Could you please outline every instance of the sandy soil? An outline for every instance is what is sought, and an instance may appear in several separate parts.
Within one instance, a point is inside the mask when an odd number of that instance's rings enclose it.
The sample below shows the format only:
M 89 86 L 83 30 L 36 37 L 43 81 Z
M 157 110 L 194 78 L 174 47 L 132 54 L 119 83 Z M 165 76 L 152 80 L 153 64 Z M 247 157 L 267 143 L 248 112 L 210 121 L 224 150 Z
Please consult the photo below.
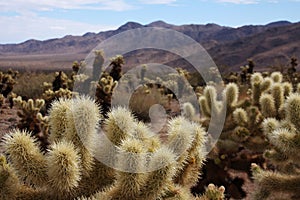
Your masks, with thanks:
M 0 142 L 1 145 L 2 144 L 2 139 L 5 134 L 9 133 L 9 131 L 15 128 L 16 128 L 17 122 L 19 119 L 18 115 L 17 117 L 17 112 L 18 110 L 14 108 L 11 109 L 8 102 L 5 102 L 0 109 L 0 138 L 1 138 Z M 4 152 L 3 151 L 3 147 L 0 145 L 0 153 Z

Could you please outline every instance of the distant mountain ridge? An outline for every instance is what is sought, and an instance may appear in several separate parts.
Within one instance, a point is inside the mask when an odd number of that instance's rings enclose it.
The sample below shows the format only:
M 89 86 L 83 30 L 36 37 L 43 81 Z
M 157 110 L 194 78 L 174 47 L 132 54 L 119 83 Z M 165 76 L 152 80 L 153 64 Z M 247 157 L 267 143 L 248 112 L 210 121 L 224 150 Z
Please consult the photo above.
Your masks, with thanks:
M 163 21 L 156 21 L 149 24 L 144 25 L 134 22 L 128 22 L 115 30 L 105 31 L 97 33 L 87 33 L 81 36 L 74 36 L 68 35 L 62 38 L 52 39 L 43 41 L 33 40 L 29 40 L 19 44 L 4 44 L 0 45 L 0 67 L 30 67 L 30 65 L 41 68 L 46 66 L 56 68 L 63 68 L 70 67 L 73 60 L 81 60 L 98 44 L 102 41 L 114 35 L 122 32 L 128 30 L 145 27 L 159 27 L 172 29 L 184 33 L 197 41 L 207 50 L 218 65 L 226 66 L 225 71 L 233 69 L 237 70 L 239 66 L 246 64 L 247 59 L 251 58 L 256 62 L 258 66 L 266 66 L 273 65 L 277 63 L 286 64 L 291 56 L 295 56 L 300 58 L 300 23 L 293 23 L 286 21 L 273 22 L 266 25 L 249 25 L 236 28 L 221 26 L 216 24 L 196 25 L 198 24 L 178 25 L 169 24 Z M 147 58 L 142 59 L 147 61 Z

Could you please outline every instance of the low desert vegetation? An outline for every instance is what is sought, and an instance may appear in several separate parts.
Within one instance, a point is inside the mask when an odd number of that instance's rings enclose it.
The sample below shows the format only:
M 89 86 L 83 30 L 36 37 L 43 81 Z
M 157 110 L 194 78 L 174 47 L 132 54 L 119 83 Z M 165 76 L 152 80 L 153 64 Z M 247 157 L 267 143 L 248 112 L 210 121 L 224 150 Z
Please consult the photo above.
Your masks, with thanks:
M 293 199 L 299 198 L 299 145 L 300 117 L 300 75 L 297 71 L 297 59 L 292 58 L 285 72 L 258 72 L 253 60 L 248 60 L 248 64 L 242 67 L 241 71 L 225 75 L 222 82 L 203 84 L 202 80 L 195 80 L 195 74 L 183 69 L 177 68 L 178 74 L 171 74 L 170 80 L 144 78 L 148 66 L 143 66 L 136 76 L 124 78 L 123 66 L 125 62 L 124 58 L 118 55 L 110 60 L 109 70 L 103 71 L 104 57 L 102 51 L 96 51 L 92 75 L 79 74 L 85 67 L 85 63 L 75 62 L 70 71 L 30 73 L 21 73 L 11 70 L 0 72 L 0 106 L 9 105 L 10 109 L 17 109 L 18 123 L 15 128 L 7 132 L 1 142 L 4 152 L 0 159 L 0 199 L 80 199 L 84 200 L 127 199 L 164 199 L 168 200 L 191 199 L 215 200 L 226 199 L 242 199 L 248 197 L 255 199 L 274 199 L 274 196 Z M 159 132 L 153 132 L 150 127 L 151 119 L 148 109 L 157 104 L 166 110 L 167 118 L 165 125 Z M 226 118 L 219 138 L 214 138 L 214 129 L 219 126 L 217 118 Z M 127 105 L 114 98 L 114 92 L 125 97 L 128 92 L 132 93 Z M 183 91 L 191 91 L 196 94 L 196 104 L 191 97 L 184 96 Z M 251 182 L 256 188 L 250 191 L 245 188 L 246 182 Z M 216 68 L 209 71 L 211 76 L 216 75 Z M 191 86 L 180 84 L 185 79 Z M 103 131 L 103 137 L 99 140 L 99 130 Z M 181 99 L 186 100 L 181 106 Z

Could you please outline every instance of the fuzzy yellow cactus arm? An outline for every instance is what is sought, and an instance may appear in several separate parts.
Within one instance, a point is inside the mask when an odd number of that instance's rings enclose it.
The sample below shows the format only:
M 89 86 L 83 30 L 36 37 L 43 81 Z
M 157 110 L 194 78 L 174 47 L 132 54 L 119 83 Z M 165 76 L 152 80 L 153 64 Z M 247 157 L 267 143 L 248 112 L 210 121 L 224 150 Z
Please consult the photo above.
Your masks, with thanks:
M 18 176 L 26 181 L 26 182 L 40 186 L 45 185 L 48 179 L 47 172 L 47 163 L 45 158 L 41 152 L 35 140 L 31 137 L 29 132 L 24 131 L 16 130 L 4 136 L 4 146 L 7 153 L 12 166 L 17 172 Z
M 163 147 L 161 148 L 155 152 L 151 158 L 149 166 L 148 171 L 150 171 L 145 182 L 145 183 L 141 189 L 139 199 L 145 199 L 154 200 L 159 199 L 166 194 L 169 190 L 169 185 L 172 181 L 172 179 L 174 176 L 176 172 L 176 164 L 175 155 L 167 148 Z
M 142 186 L 146 184 L 145 179 L 145 173 L 144 175 L 146 162 L 145 155 L 145 151 L 142 140 L 133 139 L 129 139 L 122 142 L 118 156 L 117 168 L 122 170 L 116 172 L 116 182 L 114 186 L 108 191 L 104 191 L 107 193 L 104 195 L 112 197 L 112 199 L 122 199 L 126 200 L 133 199 L 137 199 Z
M 5 157 L 2 155 L 0 155 L 0 199 L 5 200 L 15 199 L 20 186 L 19 181 L 16 175 L 13 170 L 8 164 Z
M 201 112 L 201 114 L 204 114 L 202 115 L 208 118 L 211 117 L 211 111 L 207 101 L 205 97 L 204 96 L 200 96 L 198 101 L 200 106 Z
M 237 108 L 233 113 L 233 119 L 236 124 L 240 126 L 246 126 L 249 120 L 247 115 L 247 111 L 246 113 L 245 109 L 241 108 Z
M 228 83 L 223 91 L 223 99 L 225 102 L 223 103 L 226 103 L 226 108 L 228 113 L 232 112 L 236 105 L 238 101 L 239 89 L 237 85 L 238 84 L 233 83 Z
M 261 84 L 263 80 L 263 78 L 261 74 L 262 73 L 255 73 L 251 75 L 251 80 L 250 78 L 251 82 L 252 95 L 251 99 L 252 97 L 252 105 L 256 106 L 259 105 L 259 100 L 261 93 Z
M 204 194 L 203 195 L 196 198 L 195 200 L 221 200 L 225 199 L 225 194 L 224 196 L 225 188 L 222 186 L 218 187 L 213 184 L 209 184 L 206 189 Z
M 73 143 L 65 141 L 61 141 L 61 142 L 53 144 L 50 148 L 49 154 L 47 156 L 47 162 L 48 166 L 47 173 L 49 179 L 48 183 L 53 191 L 53 194 L 56 194 L 58 198 L 62 198 L 64 195 L 69 193 L 73 190 L 78 187 L 82 172 L 80 156 Z
M 72 101 L 69 112 L 67 112 L 67 124 L 65 138 L 67 141 L 71 141 L 76 147 L 76 148 L 80 149 L 81 161 L 82 168 L 84 173 L 88 173 L 92 170 L 94 162 L 94 158 L 93 158 L 95 146 L 96 145 L 94 142 L 97 135 L 97 131 L 98 125 L 100 118 L 100 107 L 91 99 L 88 97 L 82 96 L 74 99 Z
M 19 180 L 14 170 L 7 162 L 5 156 L 1 155 L 0 158 L 0 199 L 3 200 L 36 200 L 34 199 L 44 200 L 51 199 L 51 198 L 47 193 L 46 189 L 37 187 L 34 189 L 27 185 L 23 185 Z
M 275 100 L 271 94 L 269 94 L 265 93 L 267 94 L 262 94 L 259 100 L 260 105 L 261 109 L 261 112 L 264 117 L 276 117 L 277 115 L 277 111 L 275 105 Z
M 281 83 L 283 79 L 283 74 L 280 72 L 273 72 L 271 75 L 272 80 L 276 83 Z
M 271 88 L 271 93 L 273 97 L 276 101 L 275 102 L 275 106 L 276 110 L 279 110 L 282 105 L 283 105 L 284 101 L 284 90 L 282 84 L 283 83 L 277 83 L 277 82 L 273 84 Z
M 294 93 L 296 94 L 291 94 L 287 99 L 284 106 L 285 106 L 285 109 L 286 119 L 293 124 L 294 124 L 297 130 L 300 131 L 300 94 Z
M 204 144 L 206 141 L 206 132 L 203 127 L 197 124 L 193 123 L 191 123 L 191 127 L 193 128 L 193 132 L 194 138 L 191 145 L 189 149 L 187 149 L 188 155 L 183 167 L 176 176 L 175 178 L 175 182 L 183 187 L 190 188 L 196 185 L 200 176 L 200 170 L 202 166 L 205 159 L 205 153 Z
M 298 175 L 289 175 L 267 171 L 262 170 L 258 165 L 254 164 L 252 164 L 251 168 L 255 181 L 257 184 L 257 189 L 254 194 L 254 199 L 260 200 L 267 199 L 273 191 L 274 192 L 290 192 L 296 194 L 299 192 L 300 176 Z
M 200 97 L 199 100 L 201 110 L 206 117 L 211 117 L 212 112 L 216 113 L 218 112 L 217 101 L 217 92 L 215 87 L 213 86 L 206 86 L 203 92 L 203 97 Z
M 291 94 L 293 93 L 293 87 L 292 83 L 288 82 L 283 82 L 285 83 L 282 83 L 284 94 L 285 99 L 287 97 Z
M 49 141 L 52 143 L 59 141 L 66 135 L 67 123 L 67 111 L 68 113 L 71 107 L 71 100 L 61 98 L 61 99 L 58 100 L 53 102 L 50 109 L 49 110 L 49 123 L 51 135 L 49 137 Z
M 119 107 L 112 109 L 112 111 L 108 114 L 108 118 L 106 119 L 104 123 L 105 125 L 104 130 L 105 128 L 107 138 L 114 144 L 118 146 L 121 144 L 122 140 L 126 139 L 129 136 L 134 134 L 137 124 L 135 119 L 131 112 L 127 109 L 123 107 Z
M 177 162 L 178 162 L 177 169 L 179 174 L 181 170 L 182 170 L 186 163 L 188 159 L 189 154 L 187 150 L 191 148 L 193 140 L 195 139 L 194 130 L 193 124 L 189 122 L 186 118 L 180 116 L 174 118 L 169 121 L 168 128 L 168 134 L 167 132 L 168 138 L 168 148 L 178 157 Z
M 103 133 L 102 148 L 98 148 L 97 151 L 97 157 L 109 166 L 114 166 L 116 161 L 116 157 L 117 151 L 116 147 L 118 147 L 121 145 L 122 141 L 126 140 L 129 136 L 133 136 L 135 132 L 135 128 L 137 124 L 131 112 L 127 109 L 123 107 L 117 107 L 112 109 L 112 111 L 108 113 L 108 117 L 104 122 L 104 127 L 105 133 Z
M 195 121 L 196 116 L 196 112 L 194 106 L 189 102 L 185 103 L 183 105 L 183 116 L 184 116 L 188 119 L 193 121 L 194 119 Z

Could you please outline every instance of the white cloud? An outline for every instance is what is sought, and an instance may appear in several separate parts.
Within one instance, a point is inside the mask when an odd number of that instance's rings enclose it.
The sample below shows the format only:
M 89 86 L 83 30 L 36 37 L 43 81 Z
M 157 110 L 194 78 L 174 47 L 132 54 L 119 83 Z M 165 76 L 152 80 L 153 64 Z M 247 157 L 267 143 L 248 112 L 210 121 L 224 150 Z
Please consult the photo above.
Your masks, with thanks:
M 134 7 L 129 4 L 124 1 L 126 0 L 71 0 L 73 1 L 67 0 L 26 0 L 28 1 L 20 0 L 11 0 L 7 1 L 0 1 L 0 11 L 14 11 L 18 12 L 27 11 L 41 11 L 57 9 L 79 9 L 102 10 L 110 10 L 119 11 L 128 10 L 133 8 Z
M 20 16 L 0 16 L 0 27 L 3 27 L 3 31 L 0 32 L 0 43 L 18 43 L 28 39 L 34 39 L 43 40 L 47 39 L 52 38 L 62 37 L 66 35 L 81 35 L 87 32 L 98 32 L 108 30 L 112 30 L 117 28 L 117 26 L 107 25 L 95 25 L 67 20 L 46 18 L 33 15 L 22 15 Z
M 258 3 L 258 0 L 216 0 L 219 2 L 223 3 L 227 3 L 242 4 L 254 4 Z
M 147 4 L 164 4 L 171 5 L 177 1 L 178 0 L 138 0 L 142 3 Z
M 266 3 L 278 3 L 281 1 L 279 0 L 216 0 L 217 2 L 222 3 L 226 3 L 241 4 L 256 4 L 265 2 Z M 289 0 L 292 1 L 300 1 L 300 0 Z

